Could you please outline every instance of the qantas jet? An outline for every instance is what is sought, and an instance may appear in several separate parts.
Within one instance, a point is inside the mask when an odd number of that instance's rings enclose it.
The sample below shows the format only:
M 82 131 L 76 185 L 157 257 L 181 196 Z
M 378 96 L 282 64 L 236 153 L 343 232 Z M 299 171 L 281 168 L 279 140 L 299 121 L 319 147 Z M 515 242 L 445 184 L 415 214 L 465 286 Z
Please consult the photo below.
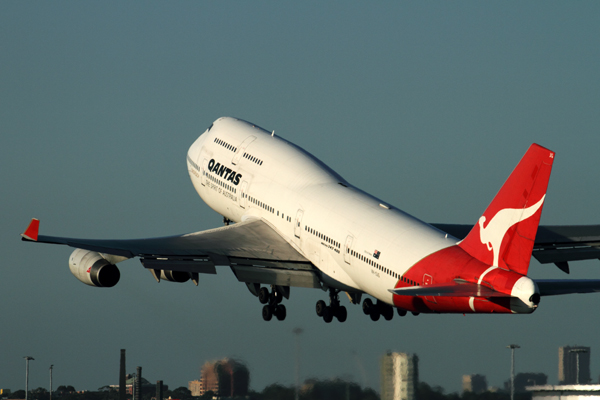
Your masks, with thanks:
M 224 219 L 225 227 L 171 237 L 128 240 L 77 239 L 39 235 L 39 221 L 34 218 L 22 236 L 25 241 L 66 245 L 76 248 L 69 258 L 69 268 L 77 279 L 91 286 L 112 288 L 121 276 L 115 264 L 136 256 L 158 281 L 198 283 L 200 274 L 216 274 L 217 268 L 228 267 L 261 303 L 263 320 L 286 319 L 286 309 L 281 300 L 290 296 L 290 287 L 318 288 L 328 292 L 328 302 L 318 300 L 315 313 L 329 323 L 334 317 L 342 323 L 347 317 L 347 310 L 340 302 L 340 293 L 345 292 L 351 304 L 362 304 L 362 311 L 373 320 L 393 318 L 395 308 L 399 315 L 426 313 L 531 313 L 537 308 L 542 296 L 600 291 L 600 280 L 533 280 L 527 276 L 531 255 L 543 263 L 554 263 L 568 274 L 570 261 L 600 258 L 600 226 L 543 226 L 538 228 L 555 153 L 536 144 L 532 144 L 475 226 L 428 224 L 355 187 L 308 152 L 262 128 L 242 120 L 224 117 L 217 120 L 193 143 L 187 154 L 187 166 L 191 180 L 200 197 Z

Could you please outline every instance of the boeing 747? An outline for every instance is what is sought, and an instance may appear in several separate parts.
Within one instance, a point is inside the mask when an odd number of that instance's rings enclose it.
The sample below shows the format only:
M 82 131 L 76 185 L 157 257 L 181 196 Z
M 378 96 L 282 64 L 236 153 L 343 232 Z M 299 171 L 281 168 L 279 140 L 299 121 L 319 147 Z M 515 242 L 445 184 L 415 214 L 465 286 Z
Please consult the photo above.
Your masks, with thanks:
M 226 226 L 204 231 L 170 237 L 127 240 L 78 239 L 39 235 L 39 221 L 34 218 L 22 236 L 25 241 L 67 245 L 76 249 L 69 258 L 70 271 L 83 283 L 98 287 L 113 287 L 121 276 L 115 264 L 136 256 L 155 279 L 181 283 L 191 280 L 197 284 L 201 274 L 215 274 L 219 268 L 228 267 L 262 304 L 262 318 L 266 320 L 286 318 L 286 309 L 281 300 L 290 298 L 290 287 L 318 288 L 328 292 L 328 301 L 318 300 L 315 313 L 326 322 L 347 320 L 347 311 L 340 301 L 340 294 L 345 293 L 352 304 L 362 304 L 362 311 L 373 320 L 392 319 L 395 310 L 400 315 L 424 313 L 530 313 L 536 310 L 543 296 L 600 291 L 600 280 L 534 280 L 527 276 L 532 254 L 540 263 L 554 263 L 565 272 L 569 271 L 568 261 L 600 258 L 600 226 L 538 226 L 543 208 L 555 153 L 536 144 L 532 144 L 475 226 L 429 224 L 355 187 L 307 151 L 253 124 L 237 119 L 224 117 L 215 121 L 191 146 L 187 154 L 188 173 L 198 194 L 213 210 L 223 216 Z

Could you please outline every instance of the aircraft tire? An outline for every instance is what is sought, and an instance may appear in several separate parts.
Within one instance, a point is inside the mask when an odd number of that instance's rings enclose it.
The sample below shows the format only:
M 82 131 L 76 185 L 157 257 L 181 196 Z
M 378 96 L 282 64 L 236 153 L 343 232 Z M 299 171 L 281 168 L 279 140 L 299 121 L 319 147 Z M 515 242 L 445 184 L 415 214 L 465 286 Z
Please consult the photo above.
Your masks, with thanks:
M 341 306 L 337 308 L 336 313 L 336 318 L 337 318 L 339 322 L 345 322 L 347 318 L 347 311 L 345 306 Z
M 381 315 L 379 309 L 375 308 L 373 308 L 369 314 L 372 321 L 378 321 Z
M 396 309 L 399 316 L 402 317 L 406 315 L 408 311 L 398 308 Z
M 362 309 L 365 315 L 370 315 L 373 310 L 374 310 L 374 306 L 372 300 L 368 298 L 366 298 L 363 302 Z
M 385 319 L 385 320 L 389 321 L 393 319 L 394 314 L 393 312 L 393 308 L 388 306 L 384 306 L 384 307 L 381 314 L 382 314 Z
M 259 299 L 260 303 L 265 304 L 267 304 L 269 301 L 269 292 L 267 288 L 265 287 L 261 287 L 259 291 Z
M 274 296 L 275 296 L 276 303 L 279 304 L 282 302 L 283 298 L 282 294 L 278 292 L 275 292 Z
M 415 311 L 411 312 L 414 316 L 417 316 L 421 313 L 417 312 L 413 312 Z
M 277 320 L 281 321 L 285 320 L 286 316 L 286 308 L 282 303 L 280 306 L 279 304 L 275 310 L 275 315 L 277 319 Z
M 319 317 L 323 317 L 325 308 L 327 307 L 325 301 L 321 300 L 318 300 L 316 304 L 316 312 Z
M 271 308 L 269 305 L 265 305 L 264 307 L 263 305 L 262 314 L 263 318 L 265 321 L 269 321 L 272 319 L 273 313 Z
M 327 323 L 328 323 L 332 322 L 333 318 L 333 310 L 329 306 L 325 308 L 323 315 L 323 320 Z

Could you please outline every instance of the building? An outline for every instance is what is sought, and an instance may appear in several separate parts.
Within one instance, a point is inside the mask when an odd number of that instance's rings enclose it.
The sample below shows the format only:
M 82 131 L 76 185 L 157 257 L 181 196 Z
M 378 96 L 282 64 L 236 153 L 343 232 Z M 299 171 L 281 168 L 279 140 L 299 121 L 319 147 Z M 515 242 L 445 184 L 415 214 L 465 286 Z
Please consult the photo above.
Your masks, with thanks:
M 242 362 L 226 358 L 222 360 L 205 363 L 201 369 L 200 374 L 202 379 L 188 382 L 188 389 L 192 392 L 192 396 L 200 396 L 209 391 L 213 392 L 215 396 L 222 397 L 238 397 L 247 396 L 249 385 L 249 372 L 247 367 Z
M 188 381 L 188 388 L 190 391 L 192 396 L 197 397 L 197 396 L 201 396 L 200 391 L 201 393 L 201 381 L 199 380 Z
M 381 358 L 381 400 L 416 400 L 416 394 L 418 382 L 418 359 L 417 355 L 404 353 L 389 352 Z
M 487 381 L 485 375 L 474 374 L 472 375 L 463 375 L 462 384 L 463 392 L 471 392 L 477 394 L 479 394 L 487 391 Z
M 600 398 L 600 385 L 545 385 L 541 386 L 530 386 L 526 389 L 532 393 L 532 400 L 584 400 L 588 399 L 591 400 Z
M 156 391 L 156 385 L 151 383 L 143 377 L 141 379 L 141 386 L 142 394 L 154 394 Z M 136 377 L 133 374 L 126 375 L 125 388 L 126 394 L 132 395 L 135 388 Z M 109 385 L 111 390 L 119 391 L 119 385 Z M 163 385 L 163 390 L 168 390 L 168 385 Z
M 558 379 L 560 385 L 586 384 L 591 381 L 590 370 L 590 347 L 578 346 L 565 346 L 559 348 L 559 354 Z M 579 377 L 576 375 L 579 369 Z
M 527 391 L 526 387 L 531 386 L 543 386 L 547 384 L 548 376 L 543 373 L 536 373 L 528 372 L 526 373 L 519 373 L 515 375 L 514 383 L 515 387 L 515 393 L 524 393 Z M 504 381 L 504 387 L 507 392 L 510 392 L 511 386 L 510 380 Z

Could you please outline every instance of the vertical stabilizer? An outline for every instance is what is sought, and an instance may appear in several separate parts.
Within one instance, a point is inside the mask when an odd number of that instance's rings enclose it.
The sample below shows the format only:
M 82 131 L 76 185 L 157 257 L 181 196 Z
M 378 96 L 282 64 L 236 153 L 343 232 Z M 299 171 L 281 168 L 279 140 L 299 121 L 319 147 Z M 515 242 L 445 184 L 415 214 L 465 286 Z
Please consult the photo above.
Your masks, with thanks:
M 534 242 L 539 223 L 555 153 L 536 144 L 532 144 L 528 150 L 483 214 L 467 236 L 459 245 L 473 257 L 489 265 L 511 270 L 526 276 L 529 265 Z

